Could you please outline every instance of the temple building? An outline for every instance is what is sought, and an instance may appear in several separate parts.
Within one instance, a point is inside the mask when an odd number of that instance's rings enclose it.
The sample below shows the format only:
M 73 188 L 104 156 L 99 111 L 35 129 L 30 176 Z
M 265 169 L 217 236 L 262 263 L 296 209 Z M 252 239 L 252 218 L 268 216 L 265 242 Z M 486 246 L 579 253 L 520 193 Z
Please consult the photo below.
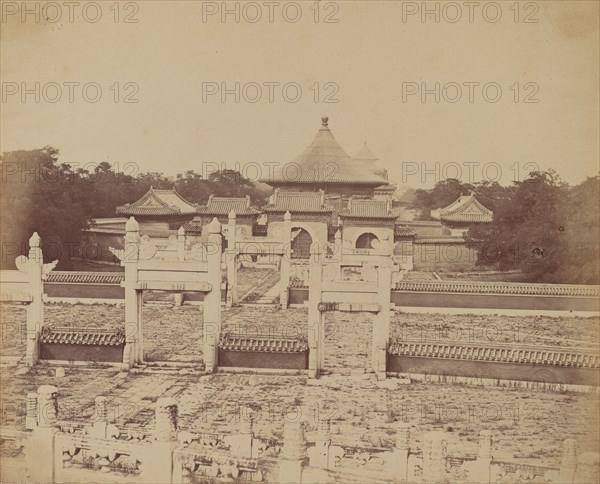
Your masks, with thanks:
M 453 203 L 445 207 L 431 211 L 431 217 L 441 221 L 443 225 L 451 229 L 451 235 L 462 236 L 463 232 L 467 231 L 470 225 L 477 223 L 490 223 L 493 219 L 493 212 L 481 204 L 475 197 L 473 191 L 468 195 L 462 195 Z
M 140 229 L 148 231 L 171 230 L 176 230 L 185 223 L 191 220 L 197 212 L 197 207 L 193 204 L 185 200 L 175 189 L 167 190 L 159 190 L 151 187 L 145 195 L 135 202 L 116 207 L 116 213 L 127 217 L 134 216 L 140 225 Z
M 250 197 L 210 197 L 205 205 L 196 205 L 187 201 L 175 190 L 159 190 L 151 188 L 138 201 L 115 208 L 119 218 L 98 219 L 84 232 L 86 240 L 103 247 L 118 246 L 124 234 L 126 217 L 133 216 L 139 221 L 141 234 L 154 237 L 157 245 L 167 245 L 181 227 L 190 241 L 204 241 L 207 236 L 204 229 L 215 216 L 224 227 L 223 242 L 227 246 L 226 228 L 231 214 L 235 213 L 237 241 L 271 243 L 281 239 L 286 213 L 290 213 L 292 224 L 292 259 L 309 259 L 311 244 L 318 243 L 321 248 L 339 238 L 345 251 L 370 251 L 382 249 L 394 255 L 394 263 L 402 270 L 463 270 L 475 267 L 475 249 L 466 246 L 463 234 L 472 223 L 486 223 L 492 221 L 493 213 L 479 202 L 473 193 L 463 196 L 448 206 L 432 212 L 433 221 L 415 221 L 403 219 L 403 210 L 394 201 L 396 185 L 389 181 L 387 171 L 377 165 L 378 159 L 365 142 L 355 157 L 350 157 L 335 139 L 329 127 L 329 118 L 323 117 L 315 138 L 301 153 L 274 173 L 271 178 L 262 180 L 274 189 L 267 204 L 259 208 L 251 206 Z
M 279 169 L 272 176 L 261 181 L 283 191 L 310 192 L 324 191 L 328 204 L 338 210 L 345 208 L 351 196 L 361 195 L 369 197 L 373 196 L 376 187 L 390 184 L 384 177 L 368 168 L 360 165 L 357 161 L 352 159 L 337 142 L 329 128 L 327 117 L 323 117 L 321 127 L 313 140 L 302 153 Z

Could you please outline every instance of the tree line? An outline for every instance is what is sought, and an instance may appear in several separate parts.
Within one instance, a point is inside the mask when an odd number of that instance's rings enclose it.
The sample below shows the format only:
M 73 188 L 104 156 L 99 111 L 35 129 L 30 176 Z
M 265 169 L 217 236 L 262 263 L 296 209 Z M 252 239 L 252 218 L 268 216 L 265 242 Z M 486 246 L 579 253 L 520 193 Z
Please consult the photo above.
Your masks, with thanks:
M 70 269 L 69 259 L 75 255 L 79 245 L 81 229 L 87 226 L 92 218 L 116 217 L 115 207 L 138 200 L 151 186 L 158 189 L 169 189 L 175 187 L 184 198 L 192 203 L 205 204 L 210 195 L 239 197 L 250 196 L 252 204 L 262 205 L 268 197 L 268 191 L 232 170 L 224 170 L 211 173 L 205 178 L 191 169 L 171 179 L 160 173 L 153 172 L 130 175 L 116 170 L 107 162 L 95 164 L 92 169 L 77 168 L 69 164 L 60 162 L 59 150 L 48 146 L 40 149 L 5 152 L 0 157 L 2 179 L 0 183 L 0 233 L 2 245 L 2 268 L 14 268 L 14 260 L 16 256 L 27 253 L 29 236 L 35 231 L 39 233 L 49 257 L 60 253 L 58 269 Z
M 439 182 L 431 189 L 417 189 L 409 206 L 417 211 L 419 220 L 431 220 L 431 210 L 447 206 L 456 200 L 461 194 L 465 195 L 472 191 L 480 202 L 494 212 L 493 222 L 470 226 L 466 234 L 468 244 L 478 249 L 478 264 L 484 268 L 495 268 L 499 270 L 521 270 L 527 280 L 534 282 L 596 284 L 600 283 L 600 176 L 590 177 L 576 186 L 567 185 L 554 170 L 532 172 L 524 181 L 515 181 L 511 186 L 501 186 L 497 182 L 463 183 L 455 179 L 449 179 Z
M 408 206 L 417 211 L 417 219 L 431 220 L 431 210 L 447 206 L 461 195 L 473 191 L 480 202 L 494 212 L 493 222 L 471 226 L 466 234 L 468 244 L 478 249 L 478 263 L 484 269 L 521 270 L 528 280 L 541 282 L 598 284 L 600 276 L 600 177 L 590 177 L 576 186 L 567 185 L 554 170 L 530 173 L 527 179 L 505 187 L 496 182 L 464 183 L 453 178 L 438 182 L 432 189 L 418 189 L 413 192 Z M 0 183 L 0 233 L 2 244 L 2 268 L 13 268 L 16 255 L 27 253 L 29 236 L 37 230 L 46 246 L 51 246 L 61 254 L 59 268 L 68 269 L 70 256 L 74 256 L 79 243 L 81 230 L 94 218 L 114 217 L 116 206 L 136 201 L 150 188 L 176 188 L 183 197 L 193 203 L 204 204 L 210 195 L 240 197 L 248 195 L 255 206 L 262 206 L 266 201 L 270 190 L 243 177 L 237 171 L 225 170 L 210 174 L 206 178 L 192 169 L 171 179 L 155 172 L 130 175 L 116 170 L 107 162 L 99 163 L 89 170 L 60 162 L 58 150 L 51 146 L 39 149 L 8 152 L 0 156 L 2 179 Z

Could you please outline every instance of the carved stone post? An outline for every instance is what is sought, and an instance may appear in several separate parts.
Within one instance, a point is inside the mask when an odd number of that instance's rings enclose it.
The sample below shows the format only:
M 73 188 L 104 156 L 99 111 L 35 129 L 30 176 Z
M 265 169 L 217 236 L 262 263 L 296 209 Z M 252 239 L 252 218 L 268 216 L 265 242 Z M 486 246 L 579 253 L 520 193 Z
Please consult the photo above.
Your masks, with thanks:
M 205 295 L 204 304 L 204 321 L 203 328 L 205 369 L 208 373 L 214 371 L 218 365 L 218 345 L 221 329 L 221 320 L 222 316 L 221 305 L 221 262 L 222 252 L 221 225 L 215 217 L 207 227 L 208 232 L 207 259 L 208 280 L 212 288 L 210 292 Z
M 324 324 L 324 317 L 319 308 L 322 298 L 322 274 L 323 270 L 320 251 L 317 243 L 311 244 L 311 252 L 309 266 L 309 285 L 308 334 L 309 356 L 309 370 L 308 374 L 309 378 L 317 378 L 319 370 L 322 369 L 321 354 L 323 352 L 322 327 Z
M 177 445 L 178 409 L 177 402 L 172 398 L 159 398 L 156 403 L 155 416 L 155 424 L 151 449 L 143 456 L 142 465 L 142 475 L 145 482 L 171 482 L 174 474 L 173 457 L 173 451 Z
M 377 300 L 379 307 L 379 312 L 375 314 L 373 318 L 372 353 L 372 367 L 379 379 L 386 379 L 387 347 L 390 329 L 391 293 L 391 280 L 392 276 L 391 259 L 378 268 L 378 291 Z
M 575 439 L 565 439 L 563 442 L 563 448 L 561 464 L 559 474 L 559 482 L 569 484 L 574 483 L 577 464 L 577 456 L 576 443 Z
M 58 404 L 57 400 L 58 390 L 56 387 L 49 385 L 43 385 L 38 388 L 37 395 L 37 425 L 33 430 L 32 437 L 26 440 L 25 449 L 26 461 L 29 465 L 28 469 L 31 482 L 49 483 L 54 482 L 55 468 L 54 470 L 55 460 L 54 458 L 55 452 L 54 444 L 58 417 Z
M 284 440 L 281 458 L 279 465 L 279 477 L 276 482 L 287 483 L 302 483 L 302 472 L 306 461 L 307 451 L 303 425 L 301 421 L 290 421 L 286 420 L 284 424 Z
M 282 242 L 284 252 L 281 258 L 280 269 L 280 303 L 282 309 L 287 309 L 288 305 L 288 293 L 290 281 L 291 265 L 291 234 L 292 226 L 291 215 L 288 210 L 284 215 Z
M 58 390 L 55 386 L 49 385 L 43 385 L 38 388 L 37 395 L 37 417 L 38 427 L 53 427 L 56 425 L 58 417 L 58 402 L 57 400 Z
M 406 422 L 401 422 L 398 431 L 396 439 L 395 452 L 394 450 L 396 464 L 395 473 L 396 473 L 395 478 L 400 481 L 409 481 L 409 468 L 408 463 L 410 451 L 410 424 Z
M 236 214 L 232 209 L 228 216 L 228 227 L 227 238 L 228 246 L 226 254 L 227 278 L 228 287 L 227 288 L 227 307 L 229 308 L 238 303 L 237 302 L 237 245 L 236 222 Z
M 94 421 L 92 427 L 91 434 L 101 438 L 105 438 L 108 425 L 107 416 L 108 418 L 108 410 L 107 405 L 108 399 L 103 396 L 99 396 L 95 398 L 95 410 Z
M 447 442 L 444 433 L 439 431 L 431 431 L 424 435 L 423 454 L 423 480 L 428 483 L 437 483 L 444 480 L 446 476 L 446 462 Z
M 138 269 L 140 246 L 139 224 L 134 217 L 130 217 L 125 226 L 126 231 L 124 248 L 121 259 L 121 264 L 125 269 L 125 278 L 124 282 L 125 294 L 125 345 L 123 355 L 123 362 L 129 369 L 135 364 L 143 361 L 143 352 L 141 310 L 141 291 L 136 291 L 136 286 L 138 279 Z
M 479 437 L 479 446 L 477 460 L 471 464 L 471 481 L 481 484 L 486 484 L 490 483 L 491 479 L 492 449 L 492 436 L 490 431 L 485 430 L 480 432 Z
M 25 427 L 29 430 L 33 430 L 37 425 L 37 393 L 33 392 L 27 393 L 26 408 L 26 414 Z
M 185 249 L 186 239 L 185 230 L 182 225 L 182 227 L 180 227 L 177 233 L 177 257 L 179 261 L 184 261 L 185 259 Z
M 240 433 L 237 440 L 237 446 L 232 450 L 236 457 L 247 458 L 252 458 L 253 426 L 254 415 L 249 408 L 244 412 L 240 412 Z

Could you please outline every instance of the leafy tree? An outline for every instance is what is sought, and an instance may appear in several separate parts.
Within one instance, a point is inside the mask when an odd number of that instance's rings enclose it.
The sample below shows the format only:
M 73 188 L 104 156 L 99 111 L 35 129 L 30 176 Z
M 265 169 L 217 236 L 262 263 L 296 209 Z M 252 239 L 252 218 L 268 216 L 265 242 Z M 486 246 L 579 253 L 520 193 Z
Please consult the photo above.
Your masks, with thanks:
M 492 223 L 475 226 L 470 229 L 468 235 L 470 244 L 475 244 L 479 247 L 478 264 L 494 265 L 501 269 L 518 269 L 523 271 L 531 281 L 567 282 L 560 274 L 568 262 L 564 259 L 566 212 L 568 201 L 568 187 L 553 170 L 542 172 L 532 172 L 527 179 L 521 182 L 514 182 L 514 188 L 508 191 L 509 196 L 496 199 L 493 206 L 494 218 Z
M 563 207 L 560 215 L 564 223 L 560 232 L 563 240 L 561 258 L 561 264 L 557 272 L 557 279 L 573 283 L 590 284 L 598 284 L 600 280 L 600 216 L 598 211 L 600 202 L 600 176 L 588 177 L 585 181 L 569 190 L 567 201 Z

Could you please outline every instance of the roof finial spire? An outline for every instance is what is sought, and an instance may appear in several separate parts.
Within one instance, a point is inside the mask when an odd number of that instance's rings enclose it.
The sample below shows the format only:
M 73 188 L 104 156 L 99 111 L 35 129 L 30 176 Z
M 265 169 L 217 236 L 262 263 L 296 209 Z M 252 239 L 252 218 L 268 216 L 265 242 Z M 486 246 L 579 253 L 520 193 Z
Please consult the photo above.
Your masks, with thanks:
M 321 118 L 322 122 L 322 127 L 328 127 L 328 120 L 329 120 L 328 116 L 324 116 Z

